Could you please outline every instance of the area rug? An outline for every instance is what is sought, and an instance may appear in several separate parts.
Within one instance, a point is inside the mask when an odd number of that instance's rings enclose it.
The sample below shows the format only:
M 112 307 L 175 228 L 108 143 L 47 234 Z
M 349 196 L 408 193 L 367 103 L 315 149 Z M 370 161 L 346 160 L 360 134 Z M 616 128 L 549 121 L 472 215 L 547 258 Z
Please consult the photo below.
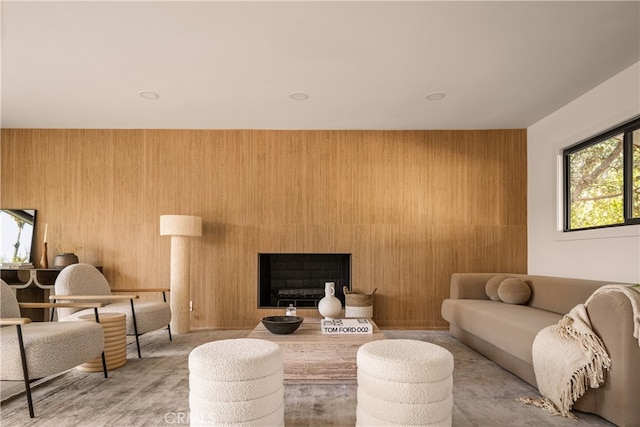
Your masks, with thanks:
M 129 345 L 127 364 L 110 372 L 108 380 L 101 375 L 72 370 L 34 388 L 35 419 L 29 419 L 24 395 L 2 402 L 0 421 L 1 426 L 84 426 L 189 426 L 188 396 L 189 392 L 187 358 L 190 351 L 198 345 L 215 340 L 247 336 L 250 330 L 237 331 L 204 331 L 174 336 L 173 342 L 168 342 L 165 331 L 158 331 L 143 335 L 141 339 L 143 358 L 137 359 L 135 344 Z M 517 402 L 516 397 L 536 393 L 534 388 L 456 340 L 444 331 L 412 331 L 384 330 L 386 337 L 424 340 L 441 346 L 451 351 L 455 358 L 453 426 L 576 426 L 575 422 Z M 287 427 L 355 426 L 357 384 L 352 383 L 331 384 L 299 383 L 285 385 L 285 422 Z M 608 422 L 597 416 L 578 413 L 580 425 L 611 426 Z

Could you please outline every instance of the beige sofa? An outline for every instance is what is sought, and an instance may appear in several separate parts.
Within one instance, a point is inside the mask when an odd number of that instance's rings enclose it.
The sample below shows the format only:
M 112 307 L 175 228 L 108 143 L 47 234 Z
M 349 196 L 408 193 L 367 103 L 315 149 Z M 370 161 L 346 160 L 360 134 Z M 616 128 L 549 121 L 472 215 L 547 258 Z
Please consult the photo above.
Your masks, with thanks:
M 486 282 L 498 273 L 457 273 L 452 275 L 450 286 L 450 298 L 443 301 L 441 311 L 443 318 L 450 323 L 450 332 L 454 337 L 529 383 L 536 386 L 531 350 L 535 336 L 542 328 L 556 323 L 577 304 L 584 303 L 594 290 L 610 282 L 517 274 L 505 274 L 506 276 L 520 278 L 528 284 L 532 292 L 531 298 L 523 306 L 490 300 L 485 290 Z M 620 426 L 640 426 L 640 349 L 637 339 L 633 337 L 632 309 L 628 298 L 620 293 L 607 293 L 596 296 L 588 305 L 588 314 L 594 330 L 602 339 L 612 360 L 612 366 L 607 374 L 606 383 L 598 389 L 591 389 L 575 403 L 574 409 L 599 415 Z

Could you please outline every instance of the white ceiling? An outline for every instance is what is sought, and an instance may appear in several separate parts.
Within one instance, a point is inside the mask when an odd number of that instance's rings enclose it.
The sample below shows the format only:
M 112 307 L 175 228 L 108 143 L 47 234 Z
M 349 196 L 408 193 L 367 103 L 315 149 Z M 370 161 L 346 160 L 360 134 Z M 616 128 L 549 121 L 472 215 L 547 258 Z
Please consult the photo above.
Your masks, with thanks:
M 189 2 L 1 1 L 1 126 L 7 128 L 360 129 L 449 129 L 526 128 L 631 65 L 640 60 L 640 1 L 531 2 L 389 1 Z M 157 91 L 161 98 L 152 101 L 139 97 L 139 90 Z M 306 101 L 291 100 L 288 95 L 296 90 L 310 94 Z M 441 101 L 429 101 L 424 96 L 437 90 L 447 94 Z

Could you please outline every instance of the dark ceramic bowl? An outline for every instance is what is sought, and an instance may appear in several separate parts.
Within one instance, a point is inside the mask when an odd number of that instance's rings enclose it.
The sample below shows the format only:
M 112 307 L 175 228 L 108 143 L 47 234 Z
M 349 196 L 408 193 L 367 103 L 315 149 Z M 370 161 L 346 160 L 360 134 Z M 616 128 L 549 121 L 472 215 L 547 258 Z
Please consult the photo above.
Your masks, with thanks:
M 261 319 L 263 324 L 267 330 L 274 334 L 290 334 L 297 330 L 302 323 L 304 319 L 303 317 L 295 316 L 268 316 Z
M 58 269 L 62 269 L 66 266 L 79 263 L 78 258 L 75 254 L 71 253 L 62 253 L 64 254 L 59 254 L 54 257 L 54 267 Z

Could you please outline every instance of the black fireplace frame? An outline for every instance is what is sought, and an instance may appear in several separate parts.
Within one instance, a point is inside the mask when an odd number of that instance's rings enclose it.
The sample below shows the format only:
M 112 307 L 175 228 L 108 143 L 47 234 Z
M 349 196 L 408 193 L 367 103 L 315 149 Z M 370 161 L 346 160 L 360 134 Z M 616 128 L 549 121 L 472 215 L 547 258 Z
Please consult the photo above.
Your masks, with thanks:
M 283 308 L 291 304 L 299 308 L 316 308 L 320 299 L 324 297 L 324 283 L 329 282 L 335 282 L 336 297 L 344 304 L 345 299 L 343 289 L 344 285 L 351 291 L 351 276 L 352 254 L 348 253 L 258 253 L 257 262 L 258 267 L 257 288 L 257 301 L 259 309 Z

